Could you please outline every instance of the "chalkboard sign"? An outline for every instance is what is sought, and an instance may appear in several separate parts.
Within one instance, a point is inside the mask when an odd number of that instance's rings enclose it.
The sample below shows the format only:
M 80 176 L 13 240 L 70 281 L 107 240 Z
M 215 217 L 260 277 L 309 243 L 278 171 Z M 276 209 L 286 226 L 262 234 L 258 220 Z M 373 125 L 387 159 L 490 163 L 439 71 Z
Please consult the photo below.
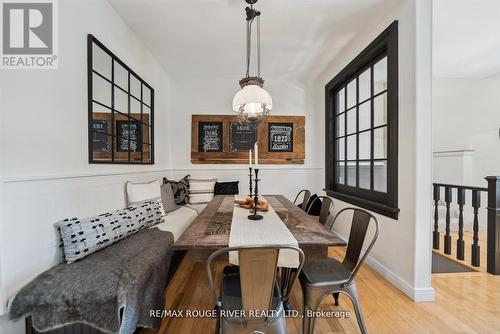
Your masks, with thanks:
M 269 144 L 268 151 L 271 152 L 293 152 L 293 123 L 268 123 L 268 130 L 269 138 L 268 142 Z
M 106 120 L 92 120 L 92 142 L 93 152 L 111 152 L 111 137 L 107 134 L 109 134 L 110 125 L 110 121 Z
M 117 152 L 142 152 L 142 143 L 141 122 L 137 121 L 116 121 L 117 145 Z M 130 144 L 128 143 L 130 138 Z
M 240 152 L 249 150 L 254 149 L 254 145 L 257 141 L 257 125 L 254 123 L 247 123 L 241 124 L 238 122 L 230 122 L 230 152 Z
M 223 127 L 222 122 L 199 122 L 199 152 L 222 152 L 223 147 L 222 144 Z

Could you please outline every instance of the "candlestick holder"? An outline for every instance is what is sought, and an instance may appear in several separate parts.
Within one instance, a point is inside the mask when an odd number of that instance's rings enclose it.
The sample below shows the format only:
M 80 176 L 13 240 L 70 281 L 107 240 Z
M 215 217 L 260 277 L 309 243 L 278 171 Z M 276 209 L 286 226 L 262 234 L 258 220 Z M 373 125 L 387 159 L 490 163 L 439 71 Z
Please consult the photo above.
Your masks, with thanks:
M 253 192 L 252 185 L 252 167 L 249 167 L 249 196 L 252 197 L 252 190 Z
M 255 168 L 255 187 L 254 192 L 255 190 L 254 197 L 254 209 L 253 214 L 249 215 L 248 218 L 250 220 L 256 221 L 264 219 L 263 218 L 263 216 L 258 214 L 258 183 L 260 180 L 258 177 L 259 168 Z

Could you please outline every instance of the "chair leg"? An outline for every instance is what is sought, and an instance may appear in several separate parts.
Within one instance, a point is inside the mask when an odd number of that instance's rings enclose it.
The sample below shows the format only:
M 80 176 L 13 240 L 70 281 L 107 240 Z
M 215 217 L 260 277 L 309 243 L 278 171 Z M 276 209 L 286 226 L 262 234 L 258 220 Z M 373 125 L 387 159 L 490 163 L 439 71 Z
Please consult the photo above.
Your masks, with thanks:
M 353 304 L 358 324 L 360 328 L 362 334 L 367 334 L 368 332 L 361 309 L 358 296 L 357 294 L 356 287 L 354 283 L 353 283 L 349 286 L 344 288 L 344 292 L 349 296 Z
M 216 323 L 215 334 L 220 334 L 220 319 L 218 316 Z
M 303 294 L 303 303 L 304 301 L 303 310 L 303 334 L 310 334 L 314 333 L 315 318 L 315 314 L 323 297 L 327 295 L 328 293 L 325 294 L 323 291 L 319 291 L 315 292 L 309 290 L 304 286 L 302 286 Z M 308 316 L 308 311 L 312 311 L 313 313 L 311 317 Z
M 215 332 L 215 334 L 220 334 L 221 320 L 220 306 L 217 304 L 214 305 L 214 310 L 217 316 Z
M 310 334 L 314 333 L 315 318 L 314 314 L 312 317 L 307 316 L 307 311 L 315 311 L 318 309 L 311 309 L 308 305 L 304 305 L 303 324 L 303 329 L 302 333 L 305 334 Z
M 335 302 L 335 306 L 339 306 L 339 294 L 338 292 L 334 292 L 333 294 L 332 292 L 332 295 L 334 299 Z

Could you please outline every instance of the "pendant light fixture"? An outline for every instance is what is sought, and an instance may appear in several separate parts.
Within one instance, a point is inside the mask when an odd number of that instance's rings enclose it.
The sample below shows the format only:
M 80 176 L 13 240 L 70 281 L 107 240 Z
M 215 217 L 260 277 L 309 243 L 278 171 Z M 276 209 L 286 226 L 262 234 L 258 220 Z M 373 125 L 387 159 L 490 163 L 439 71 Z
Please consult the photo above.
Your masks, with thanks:
M 265 120 L 269 114 L 272 108 L 272 100 L 271 96 L 263 87 L 264 81 L 261 76 L 260 69 L 260 20 L 261 12 L 254 9 L 253 6 L 258 0 L 244 0 L 251 6 L 245 8 L 246 14 L 247 36 L 247 51 L 246 56 L 247 60 L 246 75 L 239 82 L 241 90 L 236 93 L 233 99 L 233 110 L 238 113 L 240 122 L 245 123 L 251 122 L 255 123 L 259 123 Z M 252 46 L 252 26 L 255 20 L 256 22 L 257 67 L 258 71 L 256 76 L 250 76 L 250 65 Z

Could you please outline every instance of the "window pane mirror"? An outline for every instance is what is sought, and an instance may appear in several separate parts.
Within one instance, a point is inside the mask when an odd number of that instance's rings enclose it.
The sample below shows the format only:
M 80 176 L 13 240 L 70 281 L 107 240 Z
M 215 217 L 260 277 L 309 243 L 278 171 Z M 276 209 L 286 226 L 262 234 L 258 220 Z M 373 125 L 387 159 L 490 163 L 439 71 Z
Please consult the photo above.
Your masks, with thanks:
M 89 130 L 89 163 L 142 164 L 154 164 L 154 89 L 92 35 L 88 35 L 88 86 Z

